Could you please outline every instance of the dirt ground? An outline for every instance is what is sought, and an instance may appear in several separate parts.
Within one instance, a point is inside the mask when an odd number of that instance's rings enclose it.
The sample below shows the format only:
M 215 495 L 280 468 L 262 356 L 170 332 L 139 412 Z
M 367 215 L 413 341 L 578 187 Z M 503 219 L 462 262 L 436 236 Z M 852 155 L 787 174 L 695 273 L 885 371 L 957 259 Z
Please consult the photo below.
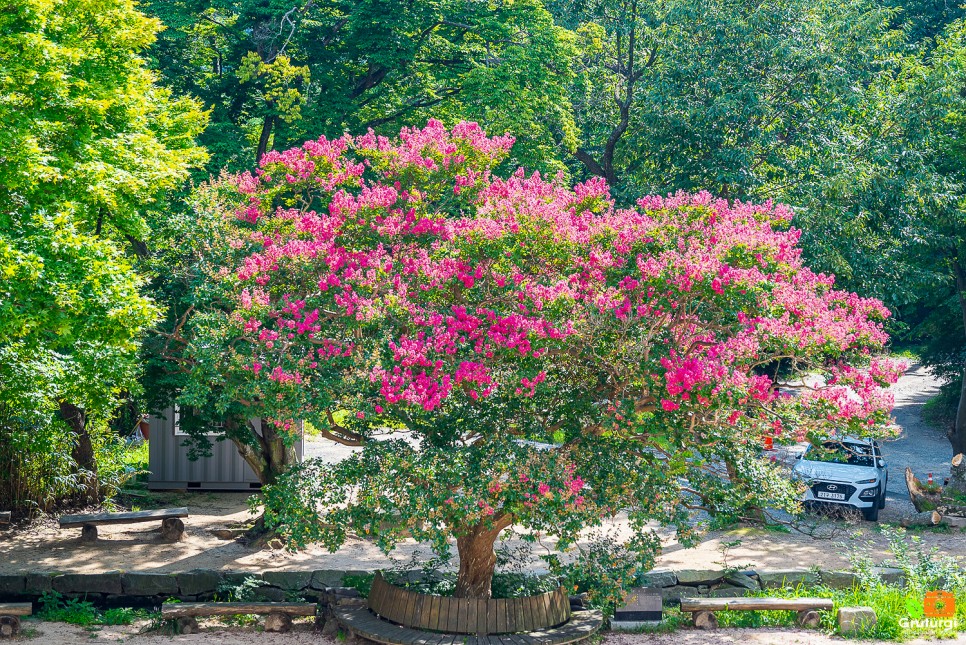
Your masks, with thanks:
M 61 623 L 31 622 L 25 624 L 27 632 L 15 641 L 27 644 L 76 645 L 111 642 L 123 642 L 139 645 L 161 645 L 166 643 L 217 645 L 341 645 L 346 642 L 323 636 L 314 631 L 310 624 L 299 625 L 289 634 L 269 634 L 250 628 L 212 628 L 194 635 L 168 636 L 153 634 L 138 634 L 141 625 L 125 627 L 105 627 L 92 631 Z M 682 630 L 669 634 L 605 634 L 602 645 L 715 645 L 732 644 L 753 645 L 827 645 L 846 643 L 870 643 L 874 641 L 850 641 L 816 632 L 775 629 L 723 629 L 713 632 Z M 957 640 L 906 641 L 912 645 L 923 645 L 930 643 L 966 644 L 966 634 L 961 634 Z
M 297 554 L 265 548 L 260 550 L 216 537 L 210 531 L 250 520 L 246 493 L 155 493 L 143 503 L 147 507 L 188 506 L 187 540 L 171 545 L 159 542 L 159 527 L 152 524 L 101 526 L 96 544 L 80 544 L 78 529 L 60 530 L 53 518 L 0 533 L 0 573 L 34 571 L 97 572 L 114 570 L 171 572 L 202 568 L 237 570 L 306 569 L 371 570 L 393 566 L 393 561 L 408 561 L 414 555 L 429 558 L 429 547 L 411 541 L 403 542 L 390 560 L 370 541 L 351 539 L 334 555 L 316 546 Z M 867 541 L 880 560 L 886 558 L 886 539 L 873 523 L 819 522 L 785 533 L 747 527 L 707 534 L 696 549 L 683 549 L 666 530 L 656 529 L 665 545 L 657 566 L 681 569 L 716 568 L 727 558 L 727 565 L 767 568 L 847 567 L 845 542 L 854 545 Z M 941 433 L 921 422 L 921 407 L 937 386 L 935 379 L 921 368 L 912 368 L 895 387 L 896 417 L 903 430 L 900 438 L 882 447 L 891 469 L 889 501 L 881 517 L 884 523 L 896 523 L 913 509 L 896 485 L 907 462 L 919 472 L 934 470 L 938 478 L 948 469 L 950 446 Z M 941 533 L 927 530 L 918 532 L 925 547 L 936 547 L 950 555 L 966 558 L 966 532 Z M 541 571 L 542 562 L 535 557 L 554 548 L 552 539 L 539 542 L 530 557 L 532 570 Z M 606 526 L 609 531 L 627 534 L 628 526 L 619 520 Z M 850 534 L 859 529 L 864 534 L 858 541 Z M 510 539 L 508 545 L 523 546 L 523 541 Z M 737 540 L 741 544 L 725 548 Z

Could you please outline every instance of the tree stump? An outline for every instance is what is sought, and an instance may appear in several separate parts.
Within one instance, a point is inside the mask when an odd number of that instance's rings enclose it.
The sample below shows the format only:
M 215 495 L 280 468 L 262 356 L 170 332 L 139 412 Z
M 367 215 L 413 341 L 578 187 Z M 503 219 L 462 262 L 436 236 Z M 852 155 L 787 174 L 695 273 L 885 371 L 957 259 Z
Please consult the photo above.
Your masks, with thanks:
M 82 526 L 80 541 L 84 543 L 91 543 L 96 541 L 98 537 L 98 530 L 96 525 L 90 524 L 86 524 Z
M 0 616 L 0 638 L 10 638 L 18 634 L 20 630 L 20 618 L 16 616 Z
M 812 609 L 807 610 L 802 610 L 797 613 L 796 622 L 798 626 L 808 628 L 816 628 L 820 626 L 821 622 L 821 617 L 818 611 Z
M 959 495 L 966 496 L 966 456 L 961 453 L 953 457 L 951 462 L 950 477 L 948 488 L 954 493 Z
M 264 630 L 267 632 L 286 633 L 290 631 L 292 627 L 292 620 L 289 615 L 282 613 L 272 613 L 267 616 L 264 622 Z
M 169 518 L 162 521 L 161 532 L 161 536 L 164 541 L 175 542 L 183 541 L 184 537 L 184 525 L 183 521 L 177 518 Z
M 693 626 L 699 629 L 710 630 L 718 629 L 718 621 L 716 616 L 713 612 L 707 611 L 698 611 L 692 613 Z
M 195 617 L 183 617 L 176 620 L 177 634 L 194 634 L 200 632 L 200 627 Z

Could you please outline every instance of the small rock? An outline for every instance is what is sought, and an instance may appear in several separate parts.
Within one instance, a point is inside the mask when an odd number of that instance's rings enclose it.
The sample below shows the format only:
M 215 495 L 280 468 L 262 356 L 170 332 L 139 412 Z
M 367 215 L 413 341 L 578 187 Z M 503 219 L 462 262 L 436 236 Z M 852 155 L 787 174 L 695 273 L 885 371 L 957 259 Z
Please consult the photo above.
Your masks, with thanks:
M 290 616 L 280 613 L 272 613 L 265 618 L 264 625 L 264 631 L 269 632 L 286 633 L 292 629 L 292 620 Z
M 838 610 L 837 619 L 840 634 L 845 635 L 855 634 L 874 626 L 877 622 L 877 617 L 875 611 L 870 607 L 861 606 L 859 607 L 843 607 Z

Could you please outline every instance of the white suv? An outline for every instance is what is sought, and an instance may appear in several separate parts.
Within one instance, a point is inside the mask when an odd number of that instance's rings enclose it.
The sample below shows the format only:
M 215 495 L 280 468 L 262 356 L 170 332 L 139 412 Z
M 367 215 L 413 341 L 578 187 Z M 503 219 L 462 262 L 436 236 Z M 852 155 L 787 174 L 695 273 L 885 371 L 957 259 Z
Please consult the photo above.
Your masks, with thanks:
M 825 441 L 821 446 L 809 445 L 793 467 L 793 475 L 806 482 L 805 504 L 820 502 L 847 505 L 860 509 L 867 520 L 877 522 L 879 512 L 885 505 L 886 488 L 888 480 L 888 471 L 876 441 L 848 438 L 840 440 Z

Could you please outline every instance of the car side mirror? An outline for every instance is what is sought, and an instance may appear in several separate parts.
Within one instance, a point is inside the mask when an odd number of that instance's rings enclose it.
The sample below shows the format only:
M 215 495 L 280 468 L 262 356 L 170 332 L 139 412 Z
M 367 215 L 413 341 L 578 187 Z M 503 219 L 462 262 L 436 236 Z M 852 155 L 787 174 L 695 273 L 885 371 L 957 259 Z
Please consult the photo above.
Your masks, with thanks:
M 877 460 L 877 464 L 879 468 L 885 468 L 886 466 L 886 464 L 884 460 L 880 458 L 880 459 Z

